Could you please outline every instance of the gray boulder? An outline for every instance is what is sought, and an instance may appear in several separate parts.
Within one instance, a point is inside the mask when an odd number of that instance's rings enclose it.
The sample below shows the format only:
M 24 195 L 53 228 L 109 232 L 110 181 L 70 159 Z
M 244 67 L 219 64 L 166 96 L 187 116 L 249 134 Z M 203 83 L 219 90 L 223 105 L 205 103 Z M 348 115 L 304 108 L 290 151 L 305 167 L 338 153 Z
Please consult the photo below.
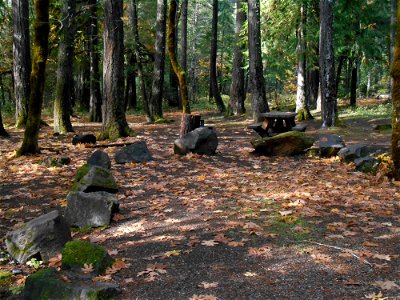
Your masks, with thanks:
M 372 147 L 367 145 L 357 144 L 352 144 L 354 145 L 349 145 L 339 151 L 337 155 L 341 158 L 341 160 L 347 163 L 354 161 L 355 159 L 367 156 L 377 150 Z
M 108 154 L 103 151 L 99 150 L 95 150 L 97 151 L 93 152 L 87 161 L 87 164 L 91 166 L 99 166 L 106 169 L 111 169 L 111 161 L 108 155 Z
M 79 191 L 87 193 L 102 191 L 110 193 L 118 193 L 118 187 L 114 178 L 110 170 L 97 166 L 84 165 L 78 170 L 77 175 L 77 180 L 72 187 L 72 191 Z
M 313 153 L 311 154 L 317 153 L 322 157 L 327 157 L 336 156 L 341 149 L 345 147 L 345 144 L 343 140 L 339 135 L 333 134 L 321 134 L 318 139 L 314 144 L 309 151 L 309 153 Z
M 75 226 L 80 228 L 87 227 L 97 227 L 109 225 L 112 217 L 112 214 L 118 211 L 119 204 L 116 195 L 105 192 L 95 192 L 91 193 L 75 192 L 70 192 L 67 197 L 67 207 L 65 213 L 65 217 L 67 221 L 71 226 Z
M 214 155 L 217 149 L 218 145 L 218 138 L 215 130 L 211 127 L 200 127 L 188 133 L 183 137 L 175 140 L 174 145 L 174 154 L 185 155 L 191 152 L 202 155 Z
M 377 159 L 371 156 L 366 156 L 364 157 L 359 158 L 355 160 L 354 161 L 354 162 L 356 166 L 356 170 L 361 171 L 359 172 L 367 173 L 376 174 L 377 171 L 380 163 Z
M 268 138 L 256 139 L 251 141 L 256 153 L 265 155 L 274 156 L 291 156 L 301 154 L 308 148 L 313 144 L 313 140 L 308 137 L 305 133 L 296 131 L 291 131 Z
M 49 268 L 40 270 L 28 277 L 25 284 L 24 290 L 22 294 L 22 299 L 29 300 L 47 299 L 52 300 L 66 299 L 73 300 L 95 300 L 112 299 L 122 292 L 118 285 L 112 283 L 98 282 L 93 282 L 89 276 L 86 276 L 75 273 L 59 272 L 54 268 Z M 65 282 L 61 276 L 69 279 L 69 282 Z
M 140 141 L 124 147 L 122 149 L 115 153 L 114 160 L 115 158 L 116 163 L 121 164 L 129 163 L 133 162 L 138 163 L 149 161 L 153 159 L 151 154 L 148 149 L 145 141 Z
M 29 259 L 40 255 L 40 258 L 45 261 L 60 253 L 65 243 L 71 240 L 71 233 L 68 225 L 65 220 L 58 211 L 53 211 L 34 219 L 26 223 L 19 229 L 9 232 L 6 236 L 5 242 L 8 251 L 12 257 L 20 263 L 26 263 Z
M 92 134 L 86 134 L 82 135 L 75 135 L 72 140 L 72 144 L 74 145 L 81 144 L 96 144 L 96 136 L 95 136 Z

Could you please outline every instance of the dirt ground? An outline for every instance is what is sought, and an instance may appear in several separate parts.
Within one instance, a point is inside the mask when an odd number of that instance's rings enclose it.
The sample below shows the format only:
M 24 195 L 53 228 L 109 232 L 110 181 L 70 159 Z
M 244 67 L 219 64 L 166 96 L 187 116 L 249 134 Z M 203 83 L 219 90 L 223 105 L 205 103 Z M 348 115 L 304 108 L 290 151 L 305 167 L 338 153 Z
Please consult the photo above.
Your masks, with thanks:
M 222 299 L 384 299 L 400 299 L 400 185 L 382 177 L 355 172 L 354 167 L 340 163 L 336 158 L 327 159 L 299 157 L 261 157 L 253 155 L 250 140 L 257 135 L 245 127 L 252 121 L 243 117 L 222 118 L 209 114 L 204 116 L 206 125 L 216 127 L 219 139 L 217 155 L 209 157 L 194 155 L 179 157 L 173 154 L 172 145 L 178 134 L 179 114 L 169 113 L 166 118 L 175 119 L 175 123 L 159 125 L 144 125 L 144 118 L 132 116 L 128 118 L 131 128 L 137 132 L 136 136 L 118 140 L 118 143 L 145 140 L 155 160 L 144 164 L 112 165 L 112 171 L 120 187 L 118 197 L 122 208 L 108 228 L 74 233 L 74 239 L 86 239 L 103 246 L 115 257 L 125 263 L 124 268 L 110 275 L 101 276 L 97 280 L 116 282 L 122 287 L 122 294 L 116 299 Z M 8 157 L 21 141 L 22 131 L 9 129 L 12 138 L 0 140 L 0 236 L 24 222 L 55 209 L 63 210 L 66 204 L 65 200 L 77 168 L 82 165 L 95 149 L 71 145 L 72 134 L 54 137 L 51 128 L 42 128 L 40 145 L 44 148 L 41 155 L 12 159 Z M 386 120 L 348 119 L 344 128 L 332 130 L 342 134 L 346 143 L 362 142 L 388 149 L 390 144 L 390 132 L 374 132 L 373 126 Z M 101 126 L 86 123 L 84 119 L 73 119 L 76 133 L 98 133 Z M 27 266 L 17 266 L 9 263 L 0 266 L 0 271 L 20 268 L 24 273 L 13 277 L 14 284 L 22 283 L 25 277 L 34 270 Z M 44 163 L 48 157 L 70 156 L 72 163 L 63 167 L 50 167 Z M 307 133 L 315 134 L 321 132 L 318 121 L 309 122 Z M 119 147 L 103 147 L 111 157 Z

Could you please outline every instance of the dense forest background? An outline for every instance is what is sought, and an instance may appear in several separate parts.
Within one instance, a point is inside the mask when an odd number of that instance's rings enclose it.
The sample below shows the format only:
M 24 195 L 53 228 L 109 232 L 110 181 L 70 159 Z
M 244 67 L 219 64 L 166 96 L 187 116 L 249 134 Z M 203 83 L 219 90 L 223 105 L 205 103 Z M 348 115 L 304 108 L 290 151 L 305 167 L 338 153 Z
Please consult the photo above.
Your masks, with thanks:
M 352 93 L 352 88 L 356 90 L 356 97 L 366 97 L 389 93 L 390 85 L 389 68 L 393 43 L 391 39 L 391 16 L 393 12 L 391 1 L 341 0 L 334 5 L 334 52 L 337 77 L 337 95 L 339 99 L 349 99 Z M 298 64 L 299 54 L 305 58 L 308 85 L 307 98 L 312 106 L 316 106 L 315 87 L 312 82 L 318 69 L 319 33 L 319 1 L 314 0 L 296 1 L 291 0 L 279 1 L 261 1 L 261 47 L 267 97 L 269 101 L 278 105 L 283 102 L 295 103 L 297 84 Z M 149 96 L 153 78 L 154 50 L 156 33 L 157 1 L 139 1 L 124 1 L 123 14 L 125 48 L 124 53 L 124 73 L 126 85 L 130 82 L 132 73 L 136 73 L 136 93 L 129 92 L 129 86 L 125 88 L 131 112 L 143 110 L 143 97 Z M 187 8 L 181 6 L 186 2 L 180 1 L 177 15 L 179 27 L 177 31 L 178 58 L 187 53 L 187 78 L 189 89 L 189 98 L 192 103 L 207 102 L 210 94 L 210 44 L 212 33 L 212 0 L 187 1 Z M 103 62 L 103 22 L 104 10 L 102 1 L 77 1 L 76 6 L 74 41 L 73 90 L 71 100 L 76 111 L 89 111 L 90 102 L 90 64 L 89 60 L 90 28 L 92 24 L 91 6 L 97 5 L 96 13 L 99 21 L 98 48 L 101 74 Z M 238 1 L 222 0 L 218 4 L 218 47 L 216 61 L 217 78 L 220 91 L 227 105 L 232 81 L 232 66 L 235 42 L 235 12 Z M 15 113 L 15 100 L 12 75 L 13 57 L 12 52 L 13 46 L 12 1 L 0 1 L 0 10 L 0 99 L 4 115 Z M 63 28 L 62 1 L 50 1 L 50 22 L 49 57 L 46 72 L 46 81 L 44 106 L 50 113 L 56 94 L 57 66 L 61 32 Z M 166 67 L 164 90 L 165 107 L 178 107 L 177 84 L 170 67 L 170 61 L 165 59 Z M 248 90 L 247 24 L 244 22 L 239 43 L 243 45 L 245 80 L 246 90 Z M 186 8 L 187 20 L 187 46 L 182 49 L 182 25 Z M 305 48 L 299 53 L 300 26 L 303 26 Z M 130 8 L 133 4 L 137 6 L 137 22 L 132 21 L 132 14 Z M 132 51 L 139 51 L 140 63 L 132 61 Z M 33 17 L 33 3 L 30 3 L 29 18 L 32 32 Z M 137 30 L 138 40 L 133 34 Z M 246 5 L 240 9 L 247 10 Z

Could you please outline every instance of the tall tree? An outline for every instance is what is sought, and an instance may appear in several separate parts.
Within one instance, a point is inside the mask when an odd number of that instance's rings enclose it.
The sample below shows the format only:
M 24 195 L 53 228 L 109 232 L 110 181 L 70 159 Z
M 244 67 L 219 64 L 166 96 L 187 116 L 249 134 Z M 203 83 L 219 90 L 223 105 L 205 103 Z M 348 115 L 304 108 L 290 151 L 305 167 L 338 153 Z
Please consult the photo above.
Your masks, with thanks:
M 261 54 L 260 20 L 260 0 L 248 0 L 248 37 L 249 59 L 249 74 L 250 86 L 252 101 L 253 118 L 257 121 L 259 120 L 258 114 L 269 111 L 269 108 L 266 96 L 265 84 L 263 72 L 263 68 Z
M 199 14 L 199 2 L 198 0 L 194 0 L 194 5 L 192 21 L 192 29 L 191 33 L 192 37 L 191 54 L 191 59 L 189 75 L 190 81 L 189 80 L 190 99 L 194 102 L 196 102 L 197 92 L 197 56 L 198 36 L 197 32 L 198 28 Z
M 90 122 L 102 122 L 102 115 L 101 111 L 102 99 L 100 85 L 99 57 L 98 42 L 99 39 L 98 34 L 98 0 L 88 0 L 90 16 L 89 44 L 90 75 L 90 106 L 89 110 L 90 114 Z
M 306 42 L 305 33 L 306 17 L 305 4 L 301 2 L 300 7 L 300 19 L 299 26 L 297 34 L 298 39 L 297 54 L 298 63 L 297 76 L 297 91 L 296 108 L 297 116 L 298 120 L 304 120 L 312 118 L 311 114 L 309 110 L 308 103 L 306 97 Z
M 394 164 L 394 176 L 396 180 L 400 180 L 400 26 L 397 26 L 396 30 L 395 43 L 395 48 L 392 66 L 391 73 L 393 79 L 392 98 L 393 107 L 392 120 L 392 135 L 391 139 L 392 151 L 392 157 Z M 398 6 L 397 17 L 400 17 L 400 0 L 397 1 Z
M 28 116 L 23 141 L 21 146 L 17 151 L 16 156 L 39 153 L 40 151 L 38 141 L 41 119 L 41 113 L 43 101 L 43 95 L 45 80 L 45 71 L 48 54 L 49 24 L 49 0 L 34 0 L 34 4 L 35 20 L 33 26 L 34 35 L 32 49 L 33 47 L 33 53 L 32 70 L 30 78 L 31 91 L 30 94 L 28 108 L 29 113 Z
M 167 0 L 157 0 L 157 15 L 156 32 L 155 53 L 155 57 L 153 75 L 152 92 L 151 97 L 149 103 L 149 110 L 151 121 L 154 121 L 163 118 L 162 103 L 163 96 L 164 74 L 165 68 L 166 28 L 166 16 Z
M 389 63 L 392 64 L 394 56 L 395 42 L 396 36 L 397 13 L 398 5 L 397 0 L 391 0 L 391 20 L 390 39 L 390 48 L 389 59 Z M 389 81 L 389 89 L 391 94 L 393 93 L 393 79 Z
M 0 103 L 0 136 L 3 137 L 8 137 L 9 135 L 5 129 L 3 123 L 1 112 L 1 100 Z
M 136 0 L 131 0 L 131 4 L 130 15 L 132 25 L 133 33 L 133 45 L 136 61 L 137 70 L 139 79 L 140 93 L 143 103 L 143 107 L 148 121 L 151 121 L 151 115 L 149 109 L 149 97 L 145 80 L 144 75 L 142 60 L 140 53 L 140 43 L 138 25 L 138 21 L 137 4 Z
M 123 24 L 122 20 L 123 12 L 123 0 L 105 0 L 104 3 L 104 55 L 103 62 L 103 94 L 104 100 L 102 114 L 103 112 L 103 131 L 100 135 L 99 139 L 113 139 L 130 135 L 130 130 L 125 116 L 124 105 L 124 54 L 123 31 Z
M 321 84 L 322 118 L 322 127 L 328 127 L 335 126 L 337 115 L 337 106 L 335 82 L 334 52 L 333 43 L 333 12 L 334 0 L 320 0 L 320 80 Z
M 13 66 L 14 86 L 14 90 L 16 105 L 16 126 L 17 128 L 25 125 L 27 120 L 28 106 L 30 91 L 31 56 L 30 51 L 29 17 L 29 0 L 12 0 L 12 7 L 13 29 Z
M 232 70 L 232 81 L 230 95 L 230 109 L 232 114 L 236 115 L 243 114 L 245 111 L 244 103 L 246 94 L 244 87 L 245 80 L 244 75 L 244 59 L 243 55 L 244 49 L 244 44 L 242 40 L 241 32 L 246 20 L 246 14 L 243 8 L 242 4 L 245 3 L 245 0 L 236 0 L 236 13 L 235 36 L 235 40 L 233 61 Z
M 54 133 L 60 133 L 73 132 L 73 129 L 70 118 L 71 108 L 71 100 L 73 89 L 73 66 L 74 44 L 75 25 L 74 27 L 76 8 L 76 0 L 64 0 L 61 9 L 61 29 L 59 38 L 58 67 L 57 72 L 56 95 L 54 103 Z
M 221 96 L 218 85 L 217 76 L 217 67 L 216 62 L 217 58 L 218 36 L 218 0 L 213 0 L 213 12 L 212 25 L 210 57 L 210 88 L 212 96 L 216 103 L 219 113 L 225 113 L 226 109 Z

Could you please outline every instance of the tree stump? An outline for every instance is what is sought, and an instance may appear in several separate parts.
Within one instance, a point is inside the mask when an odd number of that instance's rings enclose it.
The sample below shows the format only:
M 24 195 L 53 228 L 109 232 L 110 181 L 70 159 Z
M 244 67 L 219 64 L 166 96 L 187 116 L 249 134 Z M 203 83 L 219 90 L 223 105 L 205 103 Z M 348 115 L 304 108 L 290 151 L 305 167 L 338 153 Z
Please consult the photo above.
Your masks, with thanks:
M 180 136 L 181 138 L 184 136 L 189 132 L 194 130 L 195 129 L 200 127 L 201 125 L 201 115 L 195 115 L 187 114 L 183 114 L 182 116 L 181 123 Z

